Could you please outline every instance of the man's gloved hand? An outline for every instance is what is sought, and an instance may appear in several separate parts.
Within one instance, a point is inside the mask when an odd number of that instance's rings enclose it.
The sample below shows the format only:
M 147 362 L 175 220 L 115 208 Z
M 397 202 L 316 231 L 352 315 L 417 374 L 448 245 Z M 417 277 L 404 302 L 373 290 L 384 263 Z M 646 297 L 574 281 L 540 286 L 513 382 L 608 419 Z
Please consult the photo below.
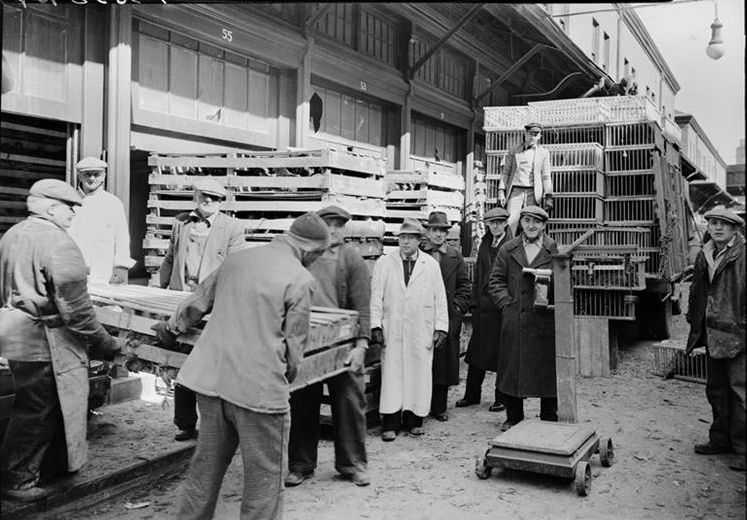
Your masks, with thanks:
M 435 349 L 439 348 L 444 344 L 447 337 L 447 333 L 438 330 L 434 332 L 433 339 L 433 345 Z
M 548 213 L 552 212 L 552 211 L 554 207 L 554 203 L 552 195 L 548 194 L 546 194 L 543 201 L 544 208 Z
M 362 372 L 364 366 L 368 343 L 368 340 L 364 338 L 360 338 L 356 341 L 356 345 L 349 353 L 345 361 L 345 365 L 349 367 L 350 373 L 359 374 Z
M 501 207 L 505 207 L 506 205 L 506 199 L 505 190 L 499 190 L 498 193 L 497 199 L 498 203 Z
M 170 327 L 167 321 L 162 321 L 155 324 L 151 327 L 151 330 L 155 331 L 157 340 L 158 342 L 167 347 L 174 347 L 176 344 L 177 335 L 172 332 Z
M 115 266 L 111 277 L 109 281 L 110 284 L 126 284 L 128 281 L 128 269 L 124 267 L 120 266 Z
M 378 327 L 371 330 L 371 338 L 370 343 L 379 345 L 384 346 L 384 339 L 383 332 L 382 328 Z

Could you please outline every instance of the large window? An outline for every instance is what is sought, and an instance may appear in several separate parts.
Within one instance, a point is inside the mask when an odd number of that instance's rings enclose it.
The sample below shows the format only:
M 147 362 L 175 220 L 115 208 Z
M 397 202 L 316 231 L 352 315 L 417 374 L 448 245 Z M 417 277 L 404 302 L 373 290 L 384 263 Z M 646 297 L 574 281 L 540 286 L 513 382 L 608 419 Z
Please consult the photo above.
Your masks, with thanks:
M 427 60 L 415 73 L 415 77 L 461 99 L 467 99 L 470 71 L 470 60 L 453 50 L 442 46 L 438 51 Z M 428 36 L 419 35 L 413 38 L 412 61 L 412 66 L 436 43 L 435 39 Z
M 460 157 L 460 130 L 452 126 L 418 114 L 413 114 L 411 129 L 411 150 L 413 155 L 450 162 L 457 162 Z
M 385 142 L 385 109 L 383 105 L 372 100 L 333 89 L 312 85 L 312 103 L 314 107 L 310 124 L 312 133 L 320 132 L 344 138 L 348 140 L 367 143 L 377 146 L 383 146 Z

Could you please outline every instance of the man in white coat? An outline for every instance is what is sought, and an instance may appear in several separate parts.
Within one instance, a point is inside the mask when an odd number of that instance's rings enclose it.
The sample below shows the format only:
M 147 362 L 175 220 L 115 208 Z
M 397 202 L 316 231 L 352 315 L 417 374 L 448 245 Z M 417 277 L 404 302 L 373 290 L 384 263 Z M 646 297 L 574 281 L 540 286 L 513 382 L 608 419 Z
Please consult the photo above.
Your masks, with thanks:
M 432 371 L 433 349 L 441 347 L 446 339 L 449 326 L 447 300 L 439 264 L 430 255 L 419 252 L 420 239 L 426 230 L 416 220 L 406 219 L 398 232 L 399 250 L 381 257 L 375 264 L 371 284 L 371 344 L 382 344 L 382 378 L 379 410 L 382 417 L 382 440 L 393 442 L 400 428 L 415 436 L 423 435 L 423 418 L 429 414 L 432 394 Z

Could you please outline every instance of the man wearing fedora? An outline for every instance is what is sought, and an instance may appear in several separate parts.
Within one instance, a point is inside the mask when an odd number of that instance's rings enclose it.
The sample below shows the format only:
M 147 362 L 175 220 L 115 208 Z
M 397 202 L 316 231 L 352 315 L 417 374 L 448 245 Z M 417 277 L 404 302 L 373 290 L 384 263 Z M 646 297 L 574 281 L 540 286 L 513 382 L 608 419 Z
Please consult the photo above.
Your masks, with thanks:
M 80 249 L 89 271 L 88 280 L 97 283 L 128 283 L 128 270 L 134 266 L 135 262 L 130 256 L 130 241 L 129 228 L 123 205 L 119 198 L 105 190 L 104 186 L 106 175 L 107 163 L 94 157 L 86 157 L 75 165 L 78 179 L 79 193 L 82 197 L 82 203 L 76 210 L 69 233 Z
M 557 400 L 555 358 L 555 335 L 553 310 L 534 308 L 534 278 L 523 272 L 523 268 L 552 269 L 552 255 L 557 253 L 557 244 L 543 233 L 549 215 L 539 206 L 527 206 L 520 211 L 520 235 L 510 240 L 500 248 L 488 282 L 488 291 L 496 307 L 503 312 L 497 375 L 501 401 L 505 405 L 507 418 L 502 427 L 504 431 L 524 419 L 523 401 L 524 397 L 540 397 L 540 420 L 557 421 Z
M 434 211 L 429 214 L 426 226 L 426 239 L 423 244 L 423 250 L 432 256 L 439 264 L 446 293 L 449 322 L 448 338 L 443 346 L 433 353 L 433 385 L 430 415 L 440 421 L 448 421 L 447 405 L 448 386 L 459 384 L 459 361 L 460 339 L 462 316 L 468 311 L 470 296 L 470 285 L 467 267 L 461 252 L 454 247 L 446 245 L 446 238 L 449 230 L 452 226 L 448 221 L 446 213 L 439 211 Z
M 181 291 L 191 291 L 221 265 L 229 254 L 245 247 L 244 230 L 240 222 L 236 219 L 220 212 L 220 208 L 227 195 L 227 190 L 214 179 L 208 177 L 197 180 L 194 184 L 194 201 L 197 207 L 192 211 L 179 214 L 175 217 L 169 247 L 160 268 L 159 274 L 161 287 Z M 195 438 L 197 434 L 196 427 L 197 419 L 195 394 L 186 388 L 177 384 L 174 391 L 174 422 L 178 429 L 174 439 L 181 441 Z
M 371 284 L 371 343 L 383 346 L 381 357 L 381 387 L 379 409 L 382 419 L 382 440 L 394 441 L 400 427 L 415 436 L 423 435 L 423 419 L 429 412 L 431 406 L 433 350 L 440 348 L 446 339 L 449 326 L 447 300 L 439 265 L 430 255 L 419 252 L 419 242 L 425 231 L 420 223 L 412 219 L 405 219 L 398 232 L 399 249 L 379 258 L 375 264 Z
M 537 205 L 551 211 L 553 206 L 553 187 L 550 169 L 550 158 L 548 150 L 539 145 L 543 127 L 538 123 L 530 123 L 525 126 L 524 141 L 509 151 L 499 180 L 498 197 L 499 204 L 507 209 L 509 213 L 508 224 L 513 234 L 516 234 L 521 209 L 526 206 Z
M 512 234 L 507 228 L 508 210 L 497 206 L 485 213 L 483 220 L 487 228 L 479 247 L 473 273 L 471 310 L 472 333 L 465 358 L 468 368 L 464 397 L 456 402 L 456 407 L 464 407 L 480 403 L 481 399 L 481 388 L 486 372 L 496 372 L 498 368 L 502 319 L 501 311 L 496 307 L 488 292 L 488 283 L 496 257 L 501 246 L 512 238 Z M 498 385 L 498 377 L 496 376 L 494 400 L 488 410 L 498 412 L 505 408 L 501 401 Z
M 725 209 L 713 209 L 706 213 L 710 238 L 697 256 L 689 297 L 687 320 L 691 328 L 686 347 L 687 355 L 696 347 L 706 346 L 708 365 L 706 395 L 712 409 L 713 418 L 707 443 L 695 444 L 694 451 L 699 454 L 735 454 L 729 466 L 732 470 L 745 471 L 745 335 L 747 314 L 745 281 L 745 240 L 740 232 L 745 222 L 733 212 Z

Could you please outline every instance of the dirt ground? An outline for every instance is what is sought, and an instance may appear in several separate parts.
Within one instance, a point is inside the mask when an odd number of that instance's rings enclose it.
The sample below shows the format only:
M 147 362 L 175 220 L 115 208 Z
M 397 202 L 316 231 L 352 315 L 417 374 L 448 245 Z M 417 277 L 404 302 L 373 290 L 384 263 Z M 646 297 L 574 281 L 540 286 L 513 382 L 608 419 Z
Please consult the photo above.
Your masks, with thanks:
M 593 484 L 589 497 L 577 497 L 570 480 L 510 470 L 481 481 L 474 475 L 475 458 L 484 453 L 506 415 L 488 412 L 489 401 L 474 407 L 454 409 L 453 404 L 463 393 L 463 384 L 450 390 L 450 421 L 443 423 L 430 419 L 425 422 L 426 435 L 418 439 L 400 435 L 394 443 L 382 443 L 378 427 L 369 430 L 368 450 L 371 485 L 363 489 L 335 477 L 332 442 L 325 440 L 320 445 L 319 466 L 313 479 L 285 492 L 285 518 L 289 520 L 398 519 L 459 520 L 508 518 L 523 519 L 639 519 L 690 519 L 745 518 L 745 474 L 728 469 L 726 456 L 703 456 L 693 453 L 693 444 L 706 440 L 711 415 L 702 384 L 664 379 L 651 373 L 653 360 L 652 343 L 640 342 L 622 349 L 617 370 L 608 378 L 581 378 L 577 387 L 580 421 L 593 426 L 600 435 L 613 438 L 616 461 L 611 468 L 602 468 L 596 455 L 592 459 Z M 104 504 L 66 517 L 72 519 L 157 519 L 174 517 L 181 479 L 173 479 L 148 489 L 138 490 Z M 215 519 L 238 518 L 243 476 L 238 454 L 225 478 Z M 126 421 L 133 428 L 132 417 L 124 418 L 105 408 L 97 420 L 104 424 Z M 174 433 L 170 426 L 170 407 L 157 416 L 157 431 Z M 675 316 L 673 342 L 682 341 L 687 331 L 683 317 Z M 538 414 L 538 400 L 530 399 L 526 402 L 527 418 Z M 491 395 L 492 377 L 484 383 L 483 396 Z M 130 439 L 115 448 L 118 453 L 126 453 Z M 140 429 L 144 433 L 155 429 L 147 426 Z

